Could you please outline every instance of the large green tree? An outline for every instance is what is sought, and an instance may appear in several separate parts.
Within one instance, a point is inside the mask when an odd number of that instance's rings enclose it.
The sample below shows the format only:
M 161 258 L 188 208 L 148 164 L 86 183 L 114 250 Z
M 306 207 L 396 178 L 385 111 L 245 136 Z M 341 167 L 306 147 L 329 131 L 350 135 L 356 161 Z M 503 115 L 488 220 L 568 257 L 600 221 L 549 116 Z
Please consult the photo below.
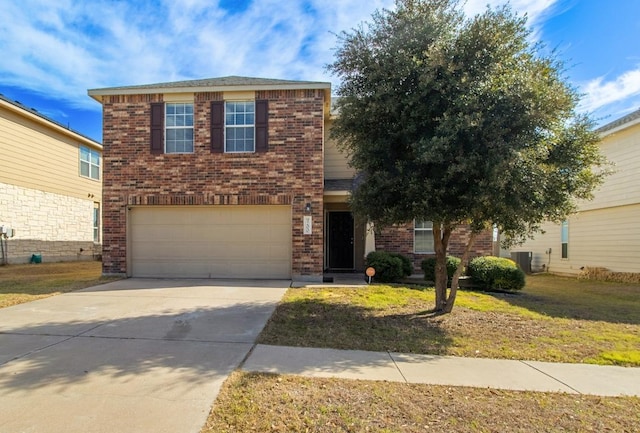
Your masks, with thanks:
M 513 13 L 507 5 L 472 17 L 465 17 L 457 0 L 396 0 L 395 8 L 376 12 L 369 23 L 339 34 L 335 60 L 327 68 L 342 81 L 337 89 L 339 114 L 332 128 L 332 135 L 349 155 L 351 164 L 361 173 L 362 181 L 353 194 L 351 203 L 355 212 L 380 226 L 417 220 L 432 221 L 436 262 L 436 312 L 451 312 L 455 299 L 457 282 L 477 233 L 496 225 L 511 242 L 522 241 L 540 229 L 542 221 L 560 221 L 576 210 L 576 199 L 588 199 L 605 174 L 604 161 L 599 152 L 591 118 L 575 113 L 579 96 L 566 80 L 561 62 L 541 45 L 532 42 L 526 19 Z M 461 225 L 470 225 L 472 235 L 450 290 L 447 290 L 446 253 L 451 232 Z

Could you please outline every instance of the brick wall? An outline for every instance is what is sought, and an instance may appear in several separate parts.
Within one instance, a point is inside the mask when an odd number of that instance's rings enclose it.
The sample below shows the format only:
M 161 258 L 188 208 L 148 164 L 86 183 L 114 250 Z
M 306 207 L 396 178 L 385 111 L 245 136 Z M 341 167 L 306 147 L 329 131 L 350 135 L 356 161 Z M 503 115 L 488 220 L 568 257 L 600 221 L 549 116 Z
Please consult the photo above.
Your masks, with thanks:
M 400 225 L 383 229 L 375 235 L 376 246 L 376 250 L 401 253 L 413 260 L 415 269 L 420 271 L 422 259 L 434 256 L 434 254 L 418 254 L 414 253 L 413 245 L 414 233 L 413 223 L 409 223 L 404 225 Z M 455 256 L 460 257 L 464 251 L 470 235 L 470 230 L 466 227 L 460 227 L 452 233 L 449 242 L 448 254 Z M 476 239 L 470 254 L 470 258 L 487 255 L 491 255 L 493 250 L 492 231 L 487 231 L 480 234 Z
M 194 108 L 194 154 L 152 154 L 150 150 L 150 103 L 163 101 L 163 95 L 125 95 L 105 97 L 103 104 L 104 131 L 103 220 L 104 235 L 103 248 L 103 273 L 127 273 L 126 253 L 127 249 L 126 218 L 126 205 L 182 205 L 189 206 L 227 204 L 233 205 L 254 204 L 290 204 L 292 208 L 292 273 L 294 277 L 322 276 L 323 248 L 322 213 L 323 209 L 323 111 L 324 95 L 322 90 L 291 90 L 287 91 L 256 91 L 256 99 L 267 99 L 269 103 L 269 151 L 265 153 L 237 154 L 210 153 L 210 101 L 222 99 L 222 92 L 195 93 Z M 312 203 L 313 235 L 303 235 L 304 205 Z

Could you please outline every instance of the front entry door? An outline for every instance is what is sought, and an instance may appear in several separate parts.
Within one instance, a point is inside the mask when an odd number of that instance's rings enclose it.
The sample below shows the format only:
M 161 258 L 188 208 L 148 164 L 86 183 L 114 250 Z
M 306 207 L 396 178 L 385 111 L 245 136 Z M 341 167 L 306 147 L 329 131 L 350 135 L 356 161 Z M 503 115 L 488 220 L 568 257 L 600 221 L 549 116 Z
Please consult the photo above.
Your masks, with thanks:
M 331 269 L 354 269 L 354 224 L 353 213 L 346 211 L 341 211 L 337 212 L 328 212 L 328 267 Z

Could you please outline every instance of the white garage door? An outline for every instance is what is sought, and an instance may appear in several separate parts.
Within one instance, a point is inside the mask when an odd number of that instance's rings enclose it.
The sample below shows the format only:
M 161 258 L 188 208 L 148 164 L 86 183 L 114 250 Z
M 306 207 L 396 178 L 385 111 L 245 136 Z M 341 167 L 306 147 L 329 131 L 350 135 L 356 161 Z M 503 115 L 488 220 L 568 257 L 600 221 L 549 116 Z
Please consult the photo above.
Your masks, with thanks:
M 130 212 L 129 235 L 132 277 L 203 278 L 291 278 L 291 208 L 287 206 L 183 206 L 155 207 L 134 207 Z

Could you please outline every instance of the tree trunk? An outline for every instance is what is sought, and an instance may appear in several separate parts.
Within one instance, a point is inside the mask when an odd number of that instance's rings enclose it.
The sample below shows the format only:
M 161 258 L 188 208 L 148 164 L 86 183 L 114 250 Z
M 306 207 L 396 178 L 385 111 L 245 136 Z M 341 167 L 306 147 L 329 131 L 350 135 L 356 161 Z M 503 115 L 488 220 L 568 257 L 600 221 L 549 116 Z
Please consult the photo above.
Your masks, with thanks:
M 458 266 L 452 278 L 451 288 L 442 311 L 444 313 L 451 313 L 455 302 L 459 280 L 461 274 L 468 261 L 469 254 L 472 247 L 475 241 L 477 234 L 472 232 L 469 239 L 462 256 L 461 261 Z
M 447 226 L 443 226 L 434 222 L 433 226 L 434 248 L 436 254 L 435 277 L 435 312 L 444 312 L 447 304 L 447 288 L 448 278 L 446 266 L 446 253 L 451 232 L 451 227 Z

